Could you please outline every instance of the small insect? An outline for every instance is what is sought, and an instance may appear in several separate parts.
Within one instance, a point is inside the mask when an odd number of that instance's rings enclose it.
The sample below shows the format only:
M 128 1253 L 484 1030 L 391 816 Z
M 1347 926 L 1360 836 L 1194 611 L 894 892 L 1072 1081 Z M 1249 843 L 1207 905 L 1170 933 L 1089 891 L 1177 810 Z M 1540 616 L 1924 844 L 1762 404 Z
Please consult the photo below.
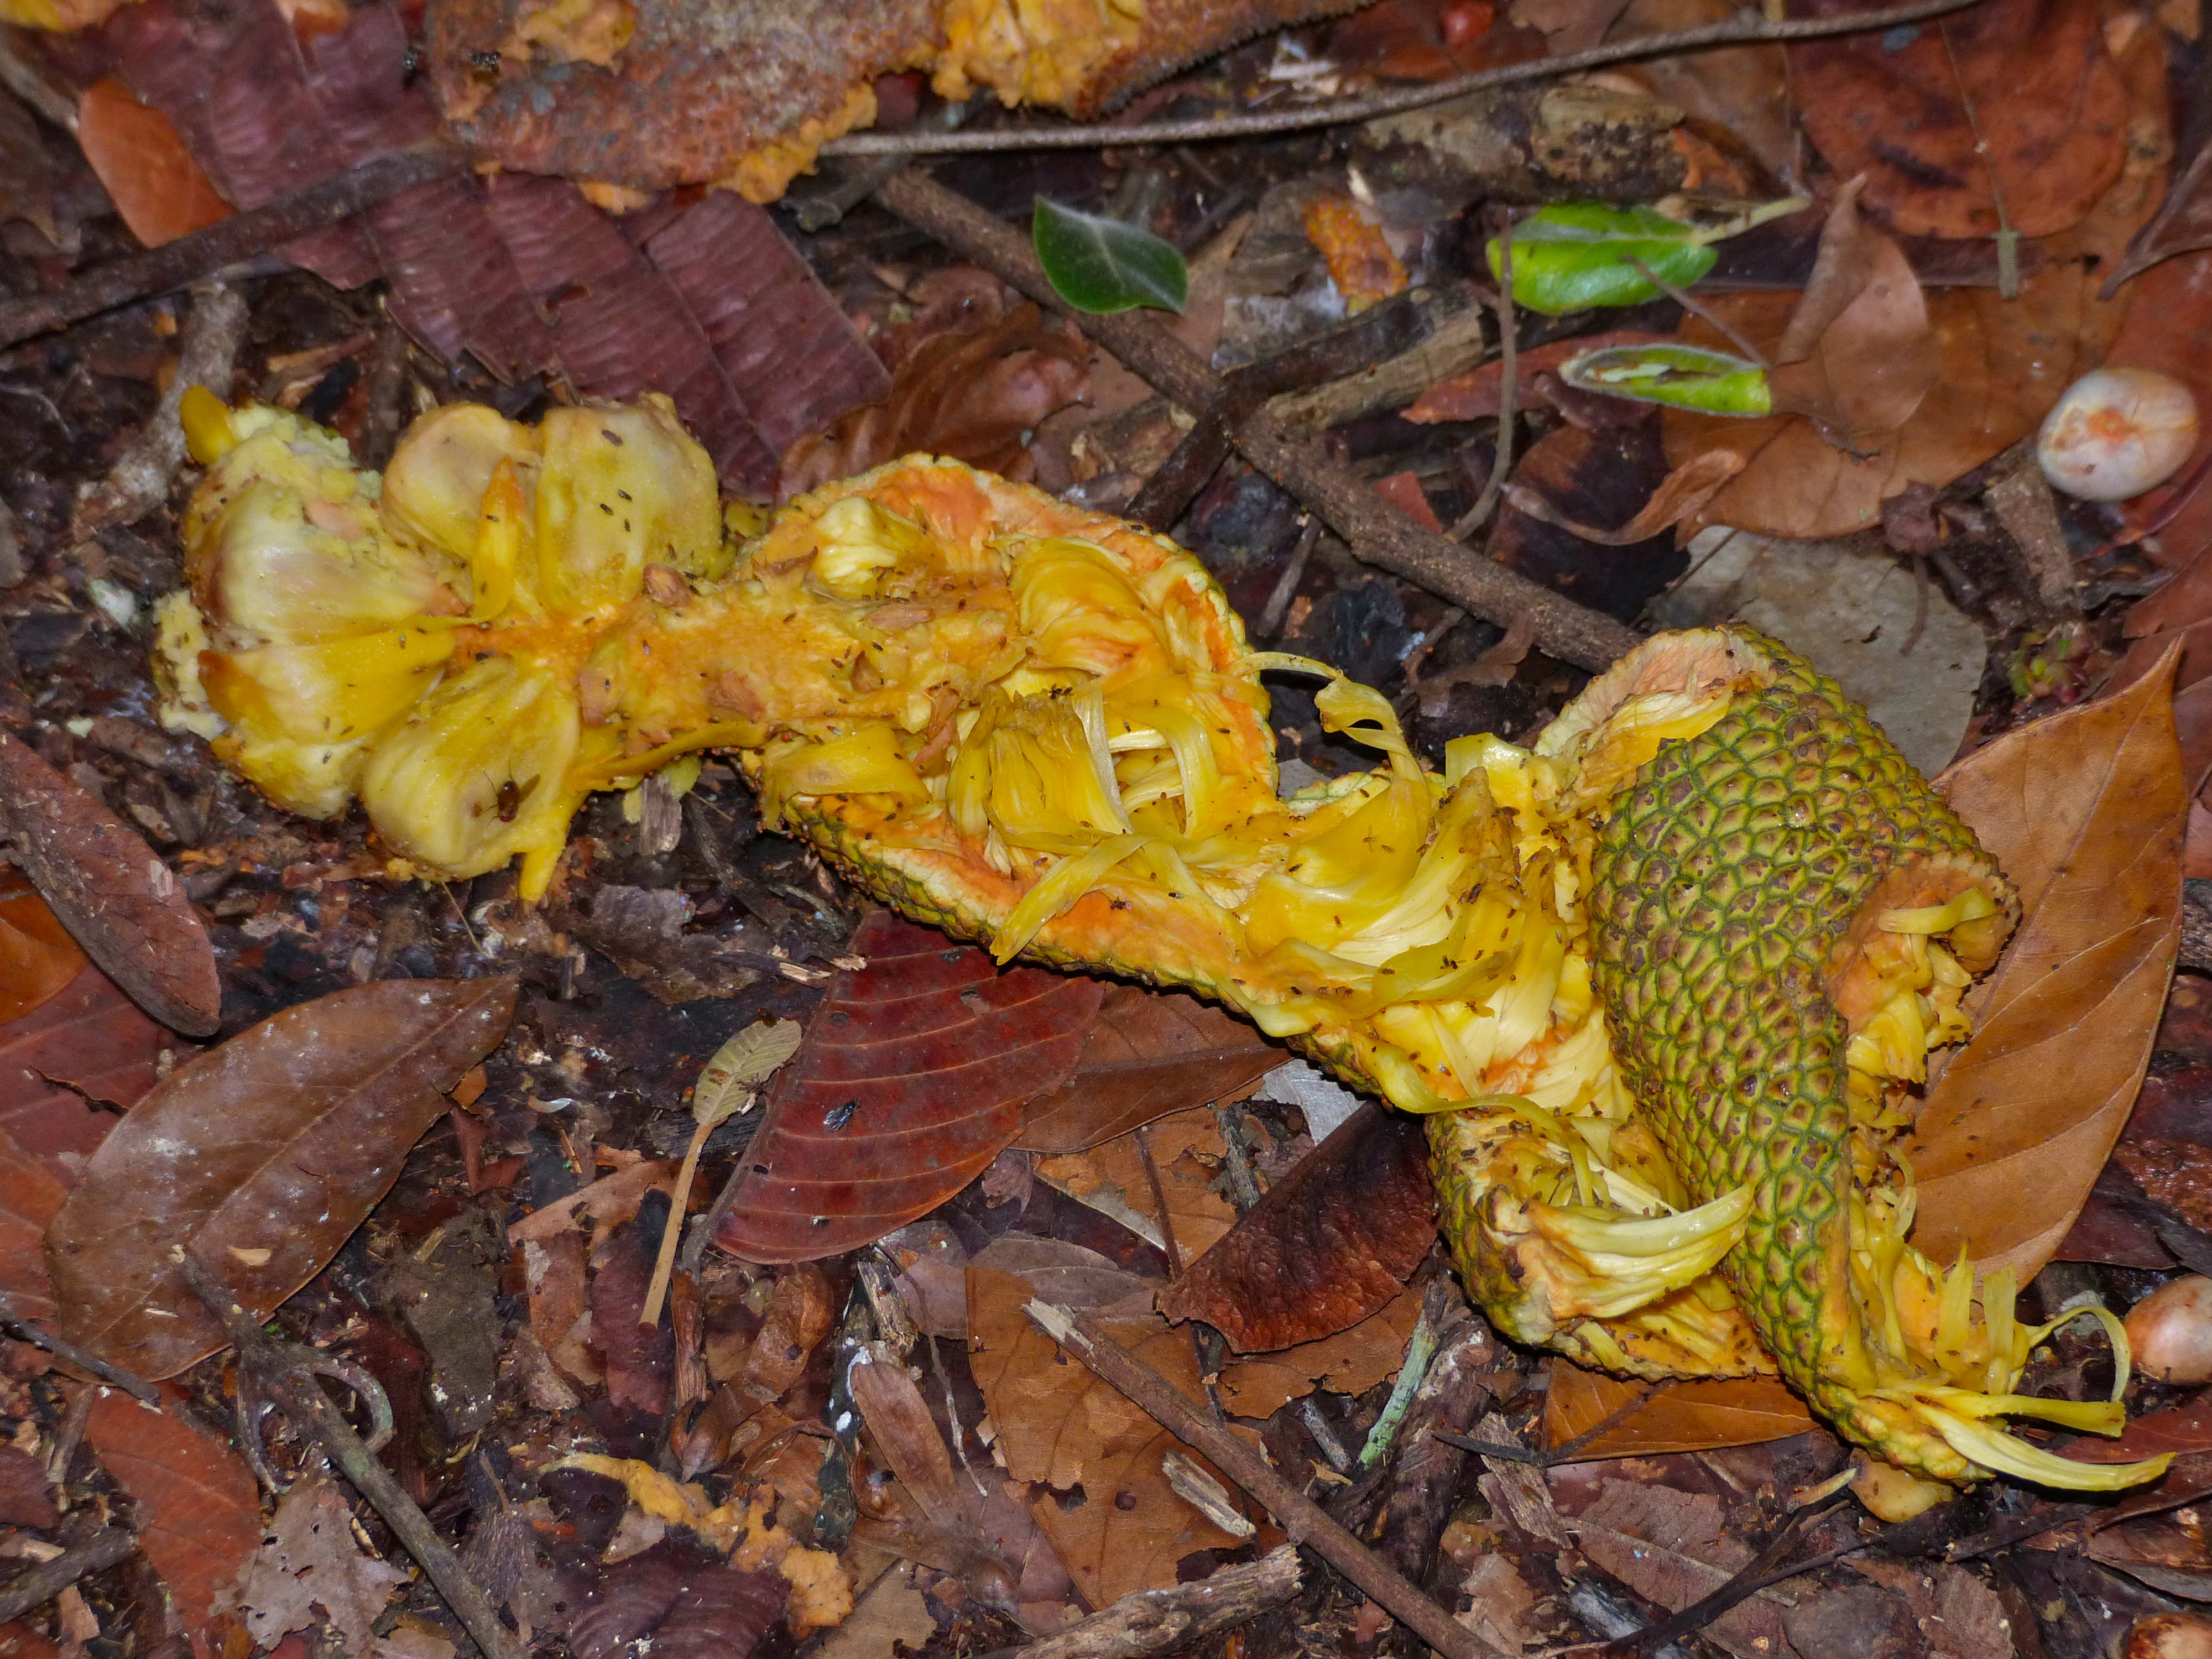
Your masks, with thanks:
M 840 1132 L 846 1127 L 857 1109 L 858 1100 L 848 1100 L 830 1110 L 824 1116 L 823 1124 L 823 1131 L 830 1133 Z
M 519 783 L 511 778 L 501 784 L 496 797 L 496 810 L 501 823 L 513 823 L 524 805 L 540 781 L 538 776 Z

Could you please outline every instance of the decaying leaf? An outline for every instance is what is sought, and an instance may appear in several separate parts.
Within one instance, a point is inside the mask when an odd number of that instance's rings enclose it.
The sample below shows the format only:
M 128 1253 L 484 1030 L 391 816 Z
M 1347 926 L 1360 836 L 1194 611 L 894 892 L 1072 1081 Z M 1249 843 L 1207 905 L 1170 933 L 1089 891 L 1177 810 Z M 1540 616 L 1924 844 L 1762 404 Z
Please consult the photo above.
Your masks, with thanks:
M 227 1343 L 221 1328 L 179 1279 L 172 1249 L 195 1248 L 257 1316 L 264 1316 L 320 1270 L 394 1181 L 410 1149 L 448 1104 L 443 1094 L 501 1041 L 515 1005 L 512 980 L 377 981 L 286 1010 L 171 1073 L 100 1145 L 46 1236 L 46 1260 L 70 1339 L 144 1376 L 165 1377 Z M 239 1253 L 266 1250 L 267 1258 L 250 1262 Z
M 1939 1262 L 1967 1248 L 1984 1270 L 2009 1265 L 2026 1280 L 2051 1258 L 2110 1153 L 2142 1080 L 2178 945 L 2182 836 L 2187 806 L 2170 707 L 2171 660 L 2124 693 L 2023 728 L 1978 751 L 1941 780 L 1946 795 L 2020 890 L 2025 917 L 1994 973 L 1970 994 L 1974 1036 L 1931 1085 L 1905 1155 L 1918 1180 L 1917 1247 Z
M 15 882 L 0 882 L 0 1025 L 18 1020 L 67 988 L 86 964 L 86 958 L 42 898 Z
M 1644 1597 L 1671 1611 L 1678 1611 L 1724 1584 L 1753 1555 L 1751 1544 L 1727 1534 L 1721 1502 L 1711 1495 L 1625 1480 L 1605 1480 L 1597 1501 L 1572 1522 L 1576 1545 L 1603 1570 Z M 1733 1607 L 1700 1632 L 1742 1659 L 1765 1659 L 1789 1650 L 1782 1623 L 1784 1604 L 1772 1591 L 1762 1591 Z
M 207 1036 L 219 1024 L 222 995 L 211 944 L 185 891 L 164 861 L 83 788 L 58 774 L 27 744 L 11 737 L 0 737 L 0 823 L 17 842 L 23 868 L 74 939 L 102 969 L 155 1018 L 185 1035 Z
M 1027 1103 L 1016 1147 L 1047 1153 L 1080 1152 L 1172 1113 L 1234 1097 L 1283 1061 L 1282 1051 L 1216 1005 L 1191 996 L 1116 982 L 1106 987 L 1098 1015 L 1086 1036 L 1074 1073 L 1062 1086 Z
M 570 1624 L 568 1638 L 579 1659 L 616 1659 L 646 1652 L 690 1659 L 746 1659 L 783 1613 L 789 1589 L 777 1573 L 749 1571 L 700 1558 L 701 1553 L 674 1544 L 664 1544 L 603 1569 Z
M 375 1622 L 396 1587 L 409 1581 L 408 1573 L 365 1553 L 356 1540 L 347 1502 L 327 1480 L 311 1479 L 296 1481 L 280 1502 L 260 1545 L 240 1566 L 236 1589 L 237 1606 L 258 1648 L 272 1648 L 285 1632 L 310 1627 L 320 1614 L 349 1653 L 367 1652 L 374 1644 Z
M 1175 1254 L 1186 1262 L 1207 1249 L 1229 1231 L 1237 1219 L 1235 1209 L 1212 1188 L 1225 1150 L 1212 1112 L 1198 1109 L 1174 1114 L 1149 1127 L 1081 1152 L 1043 1158 L 1036 1165 L 1036 1176 L 1165 1250 L 1168 1241 L 1137 1134 L 1145 1134 L 1166 1206 L 1166 1226 L 1174 1233 Z
M 1346 1330 L 1391 1301 L 1435 1242 L 1435 1206 L 1428 1175 L 1425 1127 L 1410 1115 L 1387 1112 L 1370 1102 L 1273 1185 L 1221 1240 L 1201 1255 L 1161 1297 L 1161 1311 L 1174 1322 L 1199 1318 L 1219 1328 L 1240 1352 L 1286 1348 Z
M 177 1408 L 182 1395 L 164 1389 L 165 1409 L 155 1412 L 119 1390 L 101 1389 L 86 1420 L 86 1436 L 106 1470 L 140 1507 L 139 1546 L 162 1578 L 185 1630 L 197 1635 L 214 1626 L 219 1604 L 228 1604 L 235 1573 L 263 1537 L 257 1483 L 227 1440 L 204 1432 Z
M 56 1309 L 42 1252 L 46 1231 L 62 1206 L 68 1189 L 43 1161 L 25 1152 L 4 1131 L 0 1131 L 0 1292 L 4 1292 L 15 1314 L 40 1322 L 52 1317 Z
M 1973 9 L 1912 27 L 1905 38 L 1864 34 L 1796 45 L 1789 49 L 1791 83 L 1806 130 L 1838 175 L 1868 174 L 1868 202 L 1902 234 L 1958 238 L 1990 235 L 2007 227 L 2026 236 L 2044 236 L 2076 225 L 2120 173 L 2125 149 L 2126 92 L 2106 46 L 2100 9 L 2093 0 L 1993 0 Z M 1818 0 L 1804 15 L 1827 17 L 1851 9 L 1850 0 Z
M 1817 1425 L 1795 1393 L 1771 1378 L 1733 1378 L 1654 1384 L 1626 1382 L 1553 1358 L 1544 1419 L 1546 1444 L 1557 1448 L 1605 1424 L 1604 1431 L 1575 1451 L 1577 1461 L 1642 1456 L 1759 1443 L 1801 1433 Z
M 811 1018 L 798 1057 L 780 1073 L 744 1159 L 744 1174 L 716 1241 L 734 1254 L 758 1262 L 813 1260 L 854 1249 L 931 1210 L 970 1181 L 1015 1135 L 1023 1102 L 1061 1083 L 1073 1067 L 1103 994 L 1097 982 L 1026 968 L 996 970 L 987 954 L 885 912 L 873 913 L 855 933 L 850 950 L 869 965 L 841 972 Z
M 87 964 L 62 992 L 0 1030 L 0 1126 L 23 1151 L 40 1158 L 64 1185 L 73 1183 L 82 1164 L 117 1122 L 116 1114 L 87 1103 L 94 1100 L 127 1109 L 154 1085 L 163 1051 L 179 1047 L 172 1034 L 149 1019 L 95 967 Z
M 1318 1389 L 1355 1396 L 1397 1373 L 1421 1311 L 1421 1295 L 1411 1287 L 1398 1293 L 1373 1313 L 1346 1329 L 1284 1349 L 1245 1357 L 1224 1365 L 1219 1385 L 1225 1410 L 1238 1417 L 1263 1420 L 1285 1403 Z
M 1236 1542 L 1173 1492 L 1160 1460 L 1179 1443 L 1127 1398 L 1063 1354 L 1022 1311 L 1035 1293 L 1028 1280 L 988 1268 L 970 1267 L 968 1286 L 971 1362 L 1008 1474 L 1054 1489 L 1036 1499 L 1030 1509 L 1085 1598 L 1101 1607 L 1127 1592 L 1176 1583 L 1176 1562 L 1197 1549 L 1232 1547 Z M 1153 1316 L 1106 1326 L 1109 1334 L 1194 1399 L 1200 1394 L 1196 1360 L 1187 1336 Z
M 77 137 L 87 158 L 134 237 L 151 248 L 228 216 L 232 210 L 191 155 L 167 116 L 140 101 L 118 82 L 105 79 L 87 88 L 79 99 Z

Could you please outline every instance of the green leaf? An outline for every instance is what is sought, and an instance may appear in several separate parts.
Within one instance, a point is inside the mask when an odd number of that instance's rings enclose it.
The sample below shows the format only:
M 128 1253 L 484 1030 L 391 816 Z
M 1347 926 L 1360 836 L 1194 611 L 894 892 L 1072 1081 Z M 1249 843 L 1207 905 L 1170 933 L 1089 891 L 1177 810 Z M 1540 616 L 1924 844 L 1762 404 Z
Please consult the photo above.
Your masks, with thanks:
M 1515 226 L 1512 234 L 1512 287 L 1516 305 L 1550 316 L 1582 309 L 1634 305 L 1658 297 L 1662 290 L 1632 264 L 1638 261 L 1674 288 L 1686 288 L 1705 274 L 1718 258 L 1705 231 L 1646 208 L 1583 203 L 1549 205 Z M 1492 276 L 1499 276 L 1503 263 L 1498 238 L 1486 246 Z
M 744 1028 L 726 1041 L 702 1070 L 693 1094 L 692 1108 L 696 1121 L 705 1126 L 714 1125 L 750 1106 L 752 1091 L 792 1057 L 799 1044 L 803 1029 L 796 1020 L 776 1020 Z
M 1079 311 L 1101 315 L 1144 306 L 1181 313 L 1188 299 L 1188 270 L 1182 256 L 1172 245 L 1136 227 L 1117 220 L 1084 213 L 1038 196 L 1034 205 L 1033 237 L 1035 251 L 1055 292 Z
M 1661 343 L 1600 349 L 1567 361 L 1559 370 L 1562 380 L 1579 389 L 1714 415 L 1753 418 L 1770 415 L 1771 405 L 1765 371 L 1759 365 L 1728 354 L 1683 344 Z

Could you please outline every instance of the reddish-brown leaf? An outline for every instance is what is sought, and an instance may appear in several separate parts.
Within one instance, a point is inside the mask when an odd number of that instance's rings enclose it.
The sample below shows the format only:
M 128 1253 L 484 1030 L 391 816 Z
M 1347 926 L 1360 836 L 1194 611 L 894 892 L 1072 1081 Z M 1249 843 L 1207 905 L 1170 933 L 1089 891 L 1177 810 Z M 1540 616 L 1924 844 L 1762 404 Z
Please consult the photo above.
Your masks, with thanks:
M 489 194 L 490 217 L 532 295 L 550 311 L 560 356 L 579 390 L 595 397 L 624 400 L 651 389 L 666 393 L 710 454 L 724 483 L 750 494 L 765 495 L 775 489 L 779 459 L 762 440 L 705 332 L 665 276 L 567 179 L 509 174 L 493 179 Z
M 155 246 L 228 217 L 232 210 L 191 154 L 167 115 L 141 102 L 117 81 L 102 80 L 86 89 L 79 100 L 77 136 L 86 157 L 133 235 L 147 247 Z
M 21 1018 L 67 988 L 86 964 L 86 958 L 43 899 L 18 880 L 5 882 L 0 899 L 0 1025 Z
M 26 1152 L 41 1159 L 64 1186 L 73 1184 L 79 1169 L 118 1121 L 115 1114 L 89 1106 L 86 1097 L 128 1109 L 155 1085 L 161 1053 L 180 1047 L 172 1034 L 149 1019 L 99 969 L 88 963 L 60 994 L 0 1030 L 0 1127 Z
M 1191 995 L 1117 983 L 1106 987 L 1097 1021 L 1085 1038 L 1074 1074 L 1064 1085 L 1029 1103 L 1015 1146 L 1048 1154 L 1081 1151 L 1177 1111 L 1234 1097 L 1283 1061 L 1284 1054 L 1246 1023 Z
M 5 1292 L 17 1315 L 39 1321 L 52 1317 L 54 1303 L 43 1253 L 43 1237 L 66 1196 L 67 1188 L 41 1159 L 26 1153 L 11 1138 L 0 1131 L 0 1292 Z
M 773 1084 L 763 1121 L 744 1158 L 744 1174 L 716 1242 L 738 1256 L 758 1262 L 813 1260 L 855 1249 L 927 1212 L 959 1190 L 1007 1146 L 1019 1127 L 1022 1103 L 1067 1079 L 1101 1003 L 1099 983 L 1027 968 L 996 970 L 986 953 L 881 911 L 863 921 L 850 947 L 868 966 L 841 972 L 810 1021 L 802 1048 Z
M 1604 1431 L 1574 1452 L 1577 1462 L 1748 1445 L 1784 1438 L 1818 1426 L 1796 1396 L 1773 1378 L 1735 1378 L 1652 1384 L 1626 1382 L 1553 1359 L 1545 1413 L 1546 1444 L 1556 1448 L 1605 1424 Z
M 1173 1321 L 1199 1318 L 1218 1328 L 1239 1352 L 1279 1349 L 1329 1335 L 1354 1325 L 1390 1301 L 1435 1240 L 1435 1206 L 1427 1170 L 1425 1127 L 1418 1118 L 1363 1103 L 1356 1113 L 1279 1181 L 1161 1297 L 1161 1310 Z
M 220 1328 L 179 1282 L 169 1251 L 179 1244 L 198 1251 L 258 1317 L 267 1314 L 321 1268 L 395 1180 L 409 1149 L 447 1105 L 443 1093 L 501 1041 L 515 1005 L 512 980 L 376 981 L 284 1011 L 173 1073 L 101 1144 L 48 1232 L 46 1254 L 66 1336 L 146 1376 L 167 1376 L 226 1344 Z
M 1895 34 L 1861 34 L 1790 47 L 1790 81 L 1808 134 L 1838 176 L 1869 173 L 1867 201 L 1903 234 L 1960 238 L 1991 235 L 2008 225 L 2026 236 L 2045 236 L 2075 225 L 2120 173 L 2126 150 L 2126 90 L 2106 48 L 2095 0 L 1989 0 L 1989 3 Z M 1856 0 L 1815 0 L 1804 15 L 1832 15 L 1856 9 Z
M 1516 354 L 1516 408 L 1522 411 L 1555 404 L 1578 424 L 1624 424 L 1646 418 L 1644 408 L 1619 398 L 1578 393 L 1559 380 L 1556 370 L 1567 360 L 1593 350 L 1615 346 L 1656 343 L 1670 337 L 1636 329 L 1581 336 L 1520 350 Z M 1436 382 L 1402 414 L 1405 420 L 1421 424 L 1492 418 L 1498 413 L 1503 380 L 1503 361 L 1494 358 L 1476 368 Z M 1598 422 L 1581 418 L 1590 413 L 1601 416 Z
M 699 320 L 767 446 L 779 454 L 796 439 L 825 428 L 848 411 L 885 397 L 890 379 L 879 359 L 766 211 L 729 191 L 711 192 L 647 242 L 647 252 Z
M 2178 948 L 2185 798 L 2170 708 L 2171 662 L 2125 692 L 2021 729 L 1979 750 L 1944 775 L 1944 793 L 2019 890 L 2025 916 L 1995 972 L 1969 995 L 1974 1036 L 1933 1082 L 1905 1152 L 1920 1194 L 1915 1245 L 1940 1262 L 1967 1249 L 1984 1270 L 2010 1265 L 2027 1279 L 2051 1257 L 2102 1170 L 2141 1086 Z
M 47 1528 L 58 1525 L 61 1515 L 52 1497 L 52 1485 L 42 1460 L 12 1444 L 0 1445 L 0 1525 Z
M 1286 1402 L 1320 1388 L 1339 1394 L 1357 1396 L 1399 1370 L 1421 1312 L 1422 1294 L 1419 1286 L 1408 1286 L 1375 1312 L 1348 1328 L 1316 1340 L 1228 1363 L 1222 1369 L 1219 1388 L 1225 1408 L 1234 1416 L 1262 1421 Z
M 21 866 L 79 945 L 148 1012 L 175 1030 L 197 1036 L 212 1033 L 220 1023 L 221 990 L 211 944 L 186 895 L 164 861 L 87 791 L 63 776 L 21 740 L 0 734 L 0 823 L 19 841 Z
M 262 1530 L 256 1482 L 228 1442 L 204 1433 L 176 1409 L 182 1395 L 164 1389 L 165 1410 L 155 1412 L 118 1390 L 102 1389 L 87 1419 L 86 1436 L 108 1472 L 140 1506 L 140 1546 L 167 1584 L 179 1616 L 192 1633 L 210 1629 L 215 1601 L 228 1590 L 239 1566 L 260 1541 Z
M 2212 1451 L 2212 1390 L 2201 1392 L 2176 1407 L 2138 1417 L 2129 1422 L 2122 1436 L 2110 1440 L 2086 1435 L 2066 1448 L 2063 1455 L 2075 1461 L 2099 1463 L 2128 1462 L 2168 1453 L 2179 1455 Z

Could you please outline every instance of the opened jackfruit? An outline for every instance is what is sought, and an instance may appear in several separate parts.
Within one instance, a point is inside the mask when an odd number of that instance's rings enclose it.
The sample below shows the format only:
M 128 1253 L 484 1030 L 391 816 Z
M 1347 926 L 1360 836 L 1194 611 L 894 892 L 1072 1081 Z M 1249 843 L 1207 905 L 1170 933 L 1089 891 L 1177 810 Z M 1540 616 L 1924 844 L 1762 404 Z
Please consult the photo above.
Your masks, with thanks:
M 915 455 L 793 501 L 760 536 L 725 546 L 711 469 L 660 402 L 561 411 L 534 432 L 464 407 L 417 422 L 382 481 L 351 470 L 330 435 L 266 410 L 200 420 L 211 470 L 187 524 L 192 590 L 167 602 L 158 662 L 171 722 L 210 732 L 229 762 L 287 804 L 329 813 L 356 791 L 404 869 L 466 876 L 520 860 L 526 896 L 547 890 L 576 805 L 702 748 L 733 750 L 758 788 L 763 820 L 805 837 L 856 883 L 920 920 L 1067 969 L 1103 969 L 1212 995 L 1394 1105 L 1426 1115 L 1447 1231 L 1469 1291 L 1507 1334 L 1618 1371 L 1653 1377 L 1780 1373 L 1852 1438 L 1910 1470 L 1958 1483 L 1997 1470 L 2075 1490 L 2133 1485 L 2164 1466 L 2069 1463 L 1990 1425 L 2004 1413 L 2116 1431 L 2119 1405 L 2039 1401 L 2011 1393 L 2039 1332 L 2014 1322 L 2011 1277 L 1933 1266 L 1910 1247 L 1913 1188 L 1895 1152 L 1929 1049 L 1966 1035 L 1961 991 L 1994 960 L 2017 915 L 2013 891 L 1962 825 L 1836 687 L 1774 642 L 1736 629 L 1660 636 L 1596 680 L 1528 750 L 1484 735 L 1451 742 L 1440 775 L 1414 757 L 1386 699 L 1317 661 L 1249 650 L 1237 617 L 1194 557 L 1162 538 L 949 462 Z M 1321 720 L 1382 757 L 1375 769 L 1279 794 L 1263 674 L 1318 679 Z

